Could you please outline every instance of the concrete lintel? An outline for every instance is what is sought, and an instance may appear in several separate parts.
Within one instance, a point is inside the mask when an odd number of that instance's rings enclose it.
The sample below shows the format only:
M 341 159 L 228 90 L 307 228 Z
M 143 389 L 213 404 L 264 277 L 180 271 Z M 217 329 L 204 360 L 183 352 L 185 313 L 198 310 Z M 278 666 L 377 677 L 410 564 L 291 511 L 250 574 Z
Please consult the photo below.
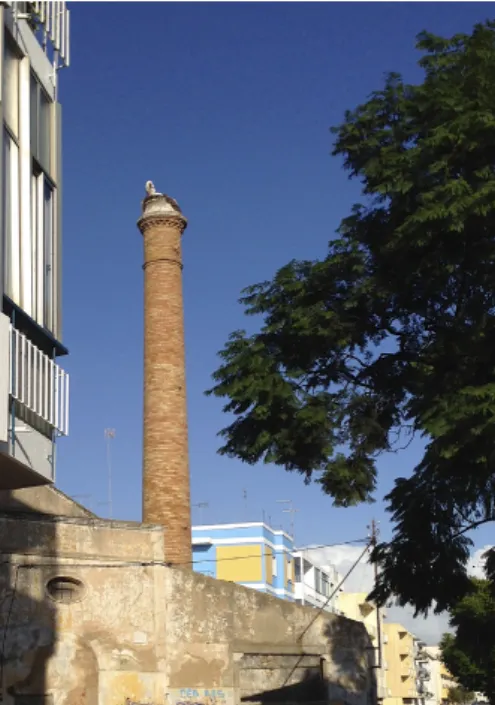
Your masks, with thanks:
M 287 645 L 264 643 L 238 642 L 234 642 L 232 648 L 234 653 L 247 654 L 287 655 L 304 656 L 304 655 L 313 656 L 324 656 L 324 647 L 320 646 L 302 645 L 295 644 Z

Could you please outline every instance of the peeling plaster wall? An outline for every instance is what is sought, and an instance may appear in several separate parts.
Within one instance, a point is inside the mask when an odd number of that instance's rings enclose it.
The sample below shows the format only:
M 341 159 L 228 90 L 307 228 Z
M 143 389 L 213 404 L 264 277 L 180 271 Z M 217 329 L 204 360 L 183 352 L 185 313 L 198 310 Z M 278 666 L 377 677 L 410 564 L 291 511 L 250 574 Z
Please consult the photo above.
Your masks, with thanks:
M 112 522 L 80 516 L 43 516 L 30 511 L 0 514 L 1 549 L 0 566 L 0 649 L 5 638 L 3 653 L 4 705 L 125 705 L 129 702 L 150 705 L 236 705 L 240 703 L 332 702 L 353 705 L 374 705 L 373 676 L 368 665 L 370 641 L 362 624 L 331 614 L 318 615 L 315 611 L 231 583 L 215 580 L 184 569 L 167 567 L 163 558 L 163 528 L 124 522 Z M 46 583 L 55 576 L 67 576 L 81 581 L 83 587 L 71 604 L 56 602 L 47 594 Z
M 180 702 L 198 702 L 198 695 L 209 689 L 221 690 L 227 701 L 256 703 L 333 701 L 359 705 L 374 702 L 374 685 L 369 663 L 371 651 L 369 638 L 362 624 L 330 613 L 319 614 L 316 610 L 304 607 L 231 583 L 215 580 L 184 569 L 176 568 L 168 572 L 167 589 L 167 672 L 169 688 L 175 699 L 174 705 Z M 190 689 L 198 693 L 184 697 Z
M 38 513 L 61 516 L 84 517 L 94 517 L 94 514 L 51 485 L 14 490 L 0 490 L 0 511 L 5 512 L 18 511 Z

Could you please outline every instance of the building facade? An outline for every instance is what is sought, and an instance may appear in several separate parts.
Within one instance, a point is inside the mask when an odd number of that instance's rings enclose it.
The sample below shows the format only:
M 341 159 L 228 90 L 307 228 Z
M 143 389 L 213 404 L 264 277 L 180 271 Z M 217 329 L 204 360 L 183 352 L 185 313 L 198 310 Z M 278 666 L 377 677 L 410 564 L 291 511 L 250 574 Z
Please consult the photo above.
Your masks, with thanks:
M 195 571 L 216 578 L 233 582 L 292 601 L 294 600 L 294 551 L 293 538 L 281 530 L 275 530 L 262 522 L 192 526 L 193 566 Z
M 311 560 L 309 550 L 301 549 L 294 552 L 294 596 L 297 603 L 323 609 L 330 612 L 335 612 L 338 595 L 342 588 L 338 588 L 341 577 L 334 567 L 317 565 Z
M 387 690 L 383 705 L 412 705 L 418 701 L 418 692 L 416 682 L 415 647 L 415 638 L 403 625 L 395 623 L 388 623 L 384 624 L 383 664 L 386 675 L 386 686 Z
M 310 705 L 374 705 L 374 675 L 369 659 L 369 639 L 363 625 L 333 614 L 321 613 L 233 583 L 211 579 L 184 567 L 170 567 L 166 559 L 165 528 L 131 522 L 100 520 L 51 487 L 37 487 L 0 494 L 0 529 L 3 555 L 0 567 L 0 622 L 3 664 L 0 697 L 4 705 L 121 705 L 135 703 L 163 705 L 237 705 L 241 703 L 306 703 Z
M 1 247 L 0 282 L 2 309 L 0 315 L 0 489 L 12 489 L 54 482 L 56 461 L 55 442 L 59 436 L 67 435 L 69 426 L 69 377 L 55 360 L 68 353 L 62 342 L 61 250 L 62 244 L 61 221 L 61 110 L 58 87 L 60 70 L 69 65 L 69 13 L 64 2 L 4 2 L 0 7 L 2 32 L 0 42 L 2 145 L 0 152 L 2 191 L 0 202 Z
M 419 654 L 421 666 L 428 675 L 424 680 L 425 686 L 424 701 L 425 705 L 442 705 L 446 700 L 447 694 L 444 690 L 442 679 L 442 673 L 445 667 L 441 661 L 441 652 L 439 646 L 425 646 Z
M 343 590 L 338 594 L 335 606 L 336 612 L 349 618 L 363 623 L 370 637 L 374 653 L 374 661 L 376 677 L 378 700 L 383 700 L 388 696 L 386 664 L 384 657 L 384 644 L 387 640 L 384 631 L 384 620 L 387 614 L 383 608 L 379 608 L 372 602 L 367 599 L 367 593 L 357 592 L 347 592 Z
M 433 647 L 427 648 L 425 643 L 420 640 L 402 625 L 395 623 L 384 623 L 383 628 L 383 663 L 385 674 L 385 687 L 386 693 L 383 705 L 439 705 L 443 700 L 439 677 L 442 665 L 437 668 L 435 664 L 438 658 Z

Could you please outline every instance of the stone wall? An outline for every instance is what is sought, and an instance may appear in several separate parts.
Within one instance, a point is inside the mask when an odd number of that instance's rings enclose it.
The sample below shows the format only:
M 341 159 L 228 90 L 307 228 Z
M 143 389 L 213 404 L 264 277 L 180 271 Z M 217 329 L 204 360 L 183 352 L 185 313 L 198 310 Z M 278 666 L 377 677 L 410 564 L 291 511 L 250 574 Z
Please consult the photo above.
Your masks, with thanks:
M 5 511 L 10 512 L 15 511 L 41 513 L 60 516 L 85 517 L 95 516 L 94 514 L 51 485 L 46 485 L 37 487 L 15 490 L 0 490 L 0 511 Z
M 197 693 L 219 688 L 229 703 L 344 702 L 356 705 L 373 702 L 373 678 L 369 666 L 371 653 L 369 637 L 362 624 L 339 616 L 300 606 L 232 583 L 217 580 L 176 568 L 168 572 L 166 583 L 167 624 L 167 683 L 175 705 L 185 700 L 197 702 Z M 195 694 L 186 696 L 192 689 Z
M 2 651 L 5 705 L 124 705 L 129 702 L 159 705 L 232 705 L 239 703 L 337 702 L 352 705 L 374 704 L 373 673 L 368 666 L 370 643 L 363 625 L 336 615 L 325 615 L 231 583 L 204 577 L 187 569 L 167 567 L 163 550 L 163 528 L 130 523 L 104 521 L 86 516 L 47 516 L 31 511 L 11 511 L 0 514 L 3 555 L 0 559 L 0 647 Z M 70 580 L 68 592 L 55 578 Z M 47 585 L 58 587 L 56 592 L 49 593 Z

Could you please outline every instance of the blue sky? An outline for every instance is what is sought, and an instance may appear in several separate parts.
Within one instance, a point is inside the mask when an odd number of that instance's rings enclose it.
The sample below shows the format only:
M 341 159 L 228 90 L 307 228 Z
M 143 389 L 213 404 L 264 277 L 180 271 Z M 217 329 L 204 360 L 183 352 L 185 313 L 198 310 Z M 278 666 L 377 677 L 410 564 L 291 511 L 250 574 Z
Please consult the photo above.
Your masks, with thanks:
M 331 158 L 330 126 L 340 122 L 345 110 L 361 102 L 369 92 L 380 87 L 385 71 L 401 71 L 410 82 L 420 78 L 413 38 L 423 29 L 447 35 L 469 29 L 489 13 L 486 3 L 138 3 L 72 3 L 72 66 L 61 74 L 61 96 L 64 118 L 64 341 L 71 355 L 61 362 L 71 374 L 71 436 L 59 442 L 57 486 L 105 515 L 107 496 L 104 428 L 117 429 L 112 446 L 114 517 L 139 520 L 141 512 L 142 361 L 142 241 L 136 226 L 146 179 L 178 200 L 190 222 L 184 237 L 184 285 L 191 471 L 193 502 L 209 502 L 201 518 L 206 522 L 260 520 L 263 510 L 275 525 L 289 526 L 289 519 L 276 499 L 291 499 L 299 510 L 296 516 L 296 541 L 321 545 L 363 537 L 372 515 L 381 521 L 382 536 L 389 536 L 390 527 L 380 499 L 398 475 L 410 472 L 421 453 L 418 444 L 380 463 L 380 484 L 375 505 L 337 511 L 315 485 L 306 487 L 300 477 L 269 466 L 251 467 L 217 456 L 217 432 L 226 422 L 219 401 L 203 396 L 217 363 L 216 354 L 232 330 L 246 325 L 237 301 L 241 288 L 269 277 L 289 259 L 324 256 L 328 240 L 359 194 L 358 185 L 349 182 L 339 159 Z M 476 537 L 480 546 L 488 541 L 488 529 Z

